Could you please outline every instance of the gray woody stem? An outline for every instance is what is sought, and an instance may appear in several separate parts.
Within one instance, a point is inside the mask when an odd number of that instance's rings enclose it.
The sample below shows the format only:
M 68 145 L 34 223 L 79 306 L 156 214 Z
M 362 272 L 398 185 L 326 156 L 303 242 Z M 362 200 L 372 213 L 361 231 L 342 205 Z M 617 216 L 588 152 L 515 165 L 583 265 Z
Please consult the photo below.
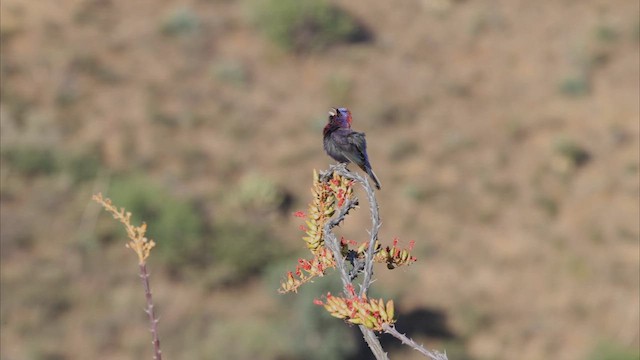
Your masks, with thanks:
M 357 174 L 352 173 L 346 169 L 344 164 L 331 166 L 329 170 L 320 174 L 323 181 L 328 181 L 334 172 L 361 185 L 366 193 L 370 207 L 371 219 L 372 224 L 367 252 L 365 256 L 364 273 L 364 278 L 360 286 L 360 297 L 366 294 L 373 280 L 373 260 L 378 233 L 381 225 L 376 197 L 373 189 L 365 178 Z M 333 232 L 333 228 L 342 222 L 349 212 L 358 205 L 358 199 L 346 201 L 335 216 L 324 225 L 323 232 L 326 245 L 332 252 L 336 261 L 336 265 L 340 274 L 346 296 L 350 296 L 348 288 L 353 288 L 352 280 L 346 268 L 346 260 L 341 253 L 339 240 Z M 399 339 L 404 344 L 409 346 L 432 360 L 448 360 L 446 354 L 428 350 L 403 334 L 397 331 L 394 326 L 385 324 L 383 327 L 384 331 Z M 388 356 L 382 347 L 378 338 L 372 330 L 360 325 L 359 327 L 369 347 L 377 360 L 389 360 Z
M 147 306 L 146 305 L 145 311 L 149 317 L 150 327 L 150 331 L 152 334 L 152 342 L 154 349 L 154 353 L 153 360 L 162 360 L 162 356 L 160 347 L 160 343 L 158 333 L 158 326 L 157 328 L 158 319 L 156 319 L 155 314 L 154 307 L 152 299 L 152 295 L 149 282 L 149 275 L 146 267 L 146 263 L 142 262 L 143 263 L 139 263 L 140 273 L 140 277 L 142 281 L 144 289 Z
M 402 343 L 407 345 L 417 351 L 429 358 L 433 360 L 448 360 L 446 354 L 435 351 L 431 351 L 418 344 L 413 340 L 405 335 L 397 331 L 394 325 L 383 324 L 383 330 L 387 333 L 399 339 Z
M 322 172 L 321 176 L 324 181 L 328 181 L 334 171 L 346 178 L 351 179 L 361 184 L 368 193 L 369 201 L 372 207 L 372 218 L 373 224 L 369 246 L 365 261 L 365 280 L 362 281 L 360 296 L 366 293 L 371 282 L 372 274 L 373 254 L 373 250 L 380 224 L 377 208 L 377 204 L 373 190 L 366 181 L 358 175 L 350 173 L 344 166 L 333 166 L 326 172 Z M 332 229 L 344 220 L 349 211 L 358 205 L 358 199 L 344 201 L 346 203 L 339 209 L 338 214 L 325 224 L 323 231 L 326 245 L 332 252 L 336 261 L 336 265 L 342 279 L 345 295 L 350 296 L 348 289 L 349 287 L 353 288 L 352 282 L 345 265 L 346 262 L 341 253 L 339 240 L 338 240 Z M 384 351 L 377 337 L 373 331 L 363 326 L 359 326 L 365 340 L 377 360 L 389 360 L 388 356 Z

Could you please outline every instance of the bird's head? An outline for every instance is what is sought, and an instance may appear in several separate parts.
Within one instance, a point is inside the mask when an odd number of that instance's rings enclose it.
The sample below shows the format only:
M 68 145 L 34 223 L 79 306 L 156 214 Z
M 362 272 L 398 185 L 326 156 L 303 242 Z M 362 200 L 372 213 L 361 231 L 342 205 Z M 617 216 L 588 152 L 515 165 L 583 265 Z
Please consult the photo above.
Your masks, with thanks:
M 329 114 L 329 122 L 333 122 L 338 124 L 344 127 L 351 127 L 352 119 L 351 111 L 346 108 L 340 107 L 342 108 L 332 108 Z

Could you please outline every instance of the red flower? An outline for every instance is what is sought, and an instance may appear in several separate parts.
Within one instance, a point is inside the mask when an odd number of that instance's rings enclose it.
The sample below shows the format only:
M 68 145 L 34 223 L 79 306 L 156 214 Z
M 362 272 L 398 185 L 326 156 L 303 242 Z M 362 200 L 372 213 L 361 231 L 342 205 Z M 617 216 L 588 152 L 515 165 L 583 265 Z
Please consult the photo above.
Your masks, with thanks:
M 345 196 L 344 191 L 343 189 L 339 189 L 338 194 L 337 192 L 336 196 L 338 200 L 338 207 L 340 207 L 344 204 L 345 200 Z
M 301 218 L 307 217 L 306 216 L 306 214 L 302 211 L 298 211 L 292 214 L 296 217 Z
M 311 262 L 305 259 L 298 259 L 299 266 L 298 264 L 298 266 L 302 269 L 309 271 L 311 268 Z
M 314 299 L 313 302 L 315 305 L 319 305 L 320 306 L 324 305 L 322 301 L 318 299 Z

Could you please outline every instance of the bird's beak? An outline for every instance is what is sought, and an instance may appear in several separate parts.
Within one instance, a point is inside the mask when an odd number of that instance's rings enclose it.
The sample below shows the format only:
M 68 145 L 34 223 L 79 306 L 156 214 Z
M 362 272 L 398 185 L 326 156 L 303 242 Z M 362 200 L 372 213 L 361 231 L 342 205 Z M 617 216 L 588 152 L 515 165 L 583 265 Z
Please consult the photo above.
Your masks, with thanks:
M 329 115 L 332 116 L 336 116 L 337 114 L 337 110 L 336 108 L 332 108 L 329 112 Z

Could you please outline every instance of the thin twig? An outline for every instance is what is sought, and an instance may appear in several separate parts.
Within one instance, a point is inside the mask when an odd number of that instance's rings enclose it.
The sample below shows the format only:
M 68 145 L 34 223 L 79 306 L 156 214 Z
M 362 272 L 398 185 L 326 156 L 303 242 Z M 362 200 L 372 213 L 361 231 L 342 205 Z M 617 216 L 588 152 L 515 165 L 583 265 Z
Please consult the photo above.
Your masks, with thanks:
M 417 351 L 429 358 L 433 360 L 448 360 L 446 353 L 441 353 L 437 351 L 431 351 L 418 344 L 413 340 L 405 335 L 401 333 L 396 329 L 394 325 L 383 324 L 383 330 L 387 333 L 399 339 L 402 343 L 407 345 Z
M 155 315 L 154 306 L 152 299 L 152 295 L 149 282 L 149 272 L 148 274 L 145 262 L 139 264 L 140 273 L 140 277 L 142 281 L 145 293 L 145 296 L 147 305 L 145 311 L 148 315 L 150 324 L 150 331 L 152 334 L 152 342 L 154 349 L 154 360 L 162 360 L 162 356 L 160 347 L 160 343 L 158 333 L 158 320 Z
M 342 255 L 339 242 L 336 236 L 333 232 L 332 229 L 344 220 L 349 211 L 357 206 L 358 200 L 347 199 L 344 204 L 339 210 L 337 215 L 332 218 L 324 225 L 323 232 L 325 239 L 325 243 L 330 250 L 331 250 L 336 261 L 336 266 L 340 274 L 343 283 L 345 294 L 349 295 L 348 288 L 352 285 L 350 277 L 346 269 L 345 260 Z
M 152 334 L 152 342 L 154 350 L 153 360 L 161 360 L 162 358 L 158 333 L 158 320 L 155 315 L 154 307 L 149 280 L 149 275 L 146 265 L 146 261 L 149 256 L 151 251 L 156 245 L 154 241 L 146 237 L 147 226 L 144 222 L 139 226 L 135 226 L 131 224 L 131 218 L 132 214 L 123 208 L 118 209 L 109 198 L 104 198 L 101 193 L 93 195 L 92 199 L 100 204 L 117 220 L 125 227 L 129 240 L 126 247 L 134 251 L 138 258 L 139 270 L 139 275 L 143 284 L 145 294 L 146 304 L 145 312 L 147 313 L 150 323 L 150 331 Z
M 350 172 L 344 167 L 337 167 L 335 169 L 340 175 L 357 182 L 363 187 L 366 193 L 370 207 L 371 221 L 372 222 L 368 247 L 365 257 L 364 270 L 364 278 L 361 285 L 359 297 L 366 295 L 373 280 L 373 258 L 375 251 L 375 245 L 381 225 L 378 206 L 374 191 L 367 180 L 361 176 Z

